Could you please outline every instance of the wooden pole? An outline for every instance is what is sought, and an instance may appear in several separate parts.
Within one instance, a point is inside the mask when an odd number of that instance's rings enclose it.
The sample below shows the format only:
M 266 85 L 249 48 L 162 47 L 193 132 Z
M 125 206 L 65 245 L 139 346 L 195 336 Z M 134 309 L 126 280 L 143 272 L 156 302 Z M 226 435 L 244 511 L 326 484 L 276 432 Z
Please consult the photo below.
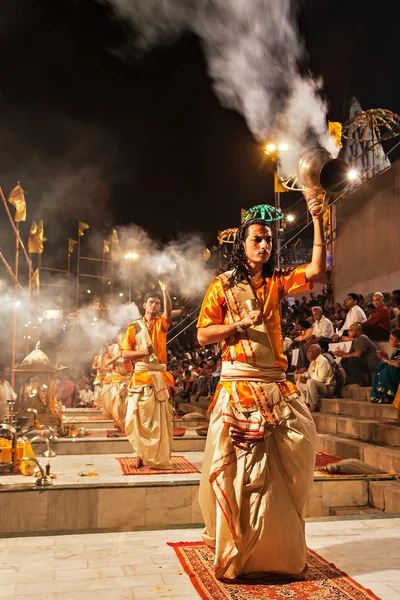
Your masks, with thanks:
M 67 261 L 67 314 L 70 314 L 70 299 L 71 279 L 71 254 L 68 250 Z
M 78 231 L 77 252 L 77 275 L 76 296 L 76 311 L 78 310 L 79 306 L 79 285 L 80 265 L 80 241 L 79 228 Z
M 23 289 L 22 285 L 20 283 L 16 278 L 12 269 L 2 253 L 0 251 L 0 259 L 3 263 L 6 269 L 10 276 L 13 280 L 16 285 L 17 286 L 21 289 Z
M 18 239 L 19 245 L 23 251 L 29 267 L 29 276 L 33 275 L 32 274 L 32 265 L 25 247 L 19 233 L 19 224 L 14 222 L 10 212 L 3 192 L 0 186 L 0 195 L 7 214 L 12 227 Z
M 19 285 L 16 284 L 15 289 L 15 303 L 13 312 L 12 327 L 12 337 L 11 360 L 11 387 L 14 388 L 15 380 L 15 375 L 14 371 L 16 364 L 17 336 L 17 305 L 18 291 Z M 19 223 L 15 223 L 11 220 L 16 233 L 15 258 L 15 264 L 14 271 L 15 279 L 19 282 L 18 276 L 19 274 L 19 245 L 20 241 L 19 230 Z M 5 204 L 8 214 L 9 213 L 7 205 Z M 5 201 L 4 195 L 1 193 L 4 201 Z

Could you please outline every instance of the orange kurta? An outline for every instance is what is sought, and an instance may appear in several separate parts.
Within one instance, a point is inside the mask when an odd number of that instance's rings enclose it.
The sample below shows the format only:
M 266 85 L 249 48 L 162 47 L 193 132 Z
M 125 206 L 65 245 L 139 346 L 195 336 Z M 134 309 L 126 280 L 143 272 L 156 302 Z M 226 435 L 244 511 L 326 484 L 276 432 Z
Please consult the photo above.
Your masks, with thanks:
M 152 327 L 147 329 L 153 344 L 154 349 L 160 363 L 165 364 L 167 363 L 166 341 L 168 329 L 170 325 L 163 315 L 156 318 Z M 134 326 L 132 323 L 127 330 L 121 345 L 121 349 L 124 350 L 133 351 L 138 349 L 136 341 Z M 148 385 L 152 384 L 151 376 L 148 373 L 144 372 L 137 373 L 133 372 L 130 383 L 130 387 L 137 386 Z M 174 382 L 172 375 L 167 371 L 162 373 L 165 380 L 168 385 L 173 386 Z
M 312 282 L 307 281 L 305 274 L 306 264 L 296 268 L 289 268 L 275 271 L 272 277 L 263 282 L 262 278 L 252 284 L 255 293 L 262 307 L 263 317 L 275 356 L 274 366 L 286 371 L 288 366 L 287 359 L 283 352 L 283 342 L 281 330 L 281 315 L 280 304 L 282 299 L 289 294 L 301 293 L 312 288 Z M 229 324 L 233 322 L 226 303 L 222 282 L 220 278 L 216 277 L 209 286 L 204 299 L 197 324 L 197 328 L 218 324 Z M 253 394 L 246 382 L 237 382 L 238 390 L 242 405 L 250 405 L 254 404 Z M 239 335 L 239 331 L 234 337 L 234 348 L 237 362 L 247 362 L 246 356 L 241 345 L 241 336 L 246 336 L 246 332 Z M 226 340 L 221 341 L 222 361 L 231 361 L 231 355 L 229 346 Z M 283 396 L 289 395 L 297 389 L 290 382 L 286 381 L 279 384 Z M 221 382 L 218 385 L 215 396 L 217 398 L 222 385 L 231 394 L 231 382 Z

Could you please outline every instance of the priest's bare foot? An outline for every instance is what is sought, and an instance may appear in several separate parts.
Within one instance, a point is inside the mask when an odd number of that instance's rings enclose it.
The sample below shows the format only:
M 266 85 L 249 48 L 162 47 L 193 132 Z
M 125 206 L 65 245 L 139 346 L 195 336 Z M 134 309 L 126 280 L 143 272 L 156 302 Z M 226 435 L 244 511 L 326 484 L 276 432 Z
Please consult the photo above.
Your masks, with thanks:
M 136 459 L 134 466 L 135 469 L 139 469 L 143 466 L 143 462 L 140 456 L 137 456 Z

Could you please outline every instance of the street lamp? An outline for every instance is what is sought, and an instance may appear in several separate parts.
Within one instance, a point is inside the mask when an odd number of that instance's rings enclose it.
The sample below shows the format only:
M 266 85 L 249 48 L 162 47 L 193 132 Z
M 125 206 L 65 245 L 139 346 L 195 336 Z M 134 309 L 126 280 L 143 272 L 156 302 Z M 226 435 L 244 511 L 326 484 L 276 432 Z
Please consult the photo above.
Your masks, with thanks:
M 134 252 L 129 252 L 124 255 L 125 260 L 129 263 L 129 297 L 128 295 L 129 304 L 131 303 L 132 295 L 132 278 L 133 264 L 139 257 L 138 253 Z
M 283 141 L 277 144 L 270 142 L 265 145 L 264 152 L 268 155 L 275 164 L 275 171 L 276 175 L 274 178 L 274 187 L 275 209 L 280 211 L 280 192 L 276 190 L 275 180 L 278 178 L 279 181 L 280 155 L 281 152 L 285 152 L 289 150 L 289 145 Z M 277 268 L 280 268 L 280 251 L 281 241 L 279 235 L 280 225 L 279 218 L 275 223 L 276 249 L 276 262 Z

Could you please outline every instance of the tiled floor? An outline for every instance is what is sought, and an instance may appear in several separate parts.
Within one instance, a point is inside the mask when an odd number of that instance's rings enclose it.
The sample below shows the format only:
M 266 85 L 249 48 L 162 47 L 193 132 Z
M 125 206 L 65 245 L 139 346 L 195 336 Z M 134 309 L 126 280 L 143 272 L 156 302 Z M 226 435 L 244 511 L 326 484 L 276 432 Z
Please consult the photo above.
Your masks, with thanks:
M 74 535 L 51 537 L 14 538 L 0 539 L 0 598 L 11 598 L 19 600 L 135 600 L 177 598 L 181 600 L 198 600 L 198 596 L 176 557 L 174 550 L 166 545 L 167 541 L 191 541 L 200 539 L 200 530 L 194 529 L 184 530 L 145 531 L 141 532 Z M 330 520 L 307 523 L 308 545 L 384 600 L 400 599 L 400 519 L 380 519 L 359 520 Z

